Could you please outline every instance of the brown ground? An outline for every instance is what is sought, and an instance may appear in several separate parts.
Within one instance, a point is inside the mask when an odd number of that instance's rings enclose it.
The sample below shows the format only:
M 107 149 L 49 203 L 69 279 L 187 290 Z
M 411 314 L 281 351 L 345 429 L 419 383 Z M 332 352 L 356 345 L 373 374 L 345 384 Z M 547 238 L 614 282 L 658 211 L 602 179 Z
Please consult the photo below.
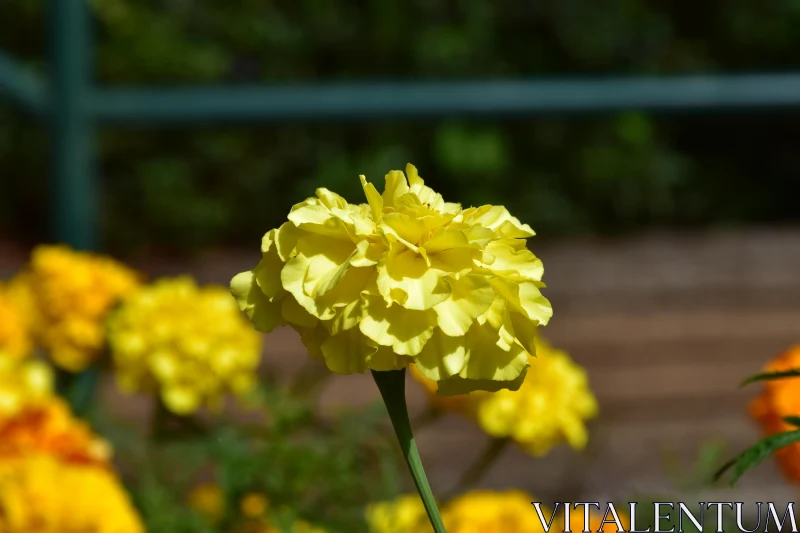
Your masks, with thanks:
M 563 449 L 535 461 L 513 449 L 507 450 L 481 484 L 493 488 L 516 487 L 528 490 L 544 499 L 563 497 L 572 501 L 625 500 L 637 494 L 672 490 L 663 465 L 663 453 L 673 450 L 688 462 L 706 439 L 722 439 L 733 453 L 755 441 L 760 435 L 745 413 L 747 401 L 759 388 L 737 389 L 737 383 L 793 342 L 800 342 L 800 229 L 753 229 L 689 235 L 656 234 L 621 240 L 570 240 L 532 245 L 546 266 L 547 294 L 553 302 L 555 317 L 545 333 L 553 343 L 568 350 L 577 361 L 587 367 L 602 409 L 600 418 L 593 424 L 591 448 L 582 455 Z M 468 423 L 450 416 L 420 431 L 417 438 L 435 490 L 447 490 L 484 444 L 483 436 Z M 690 501 L 796 501 L 797 490 L 783 481 L 771 460 L 746 476 L 736 488 L 669 496 Z M 227 283 L 231 275 L 251 267 L 258 256 L 256 251 L 214 253 L 192 261 L 142 261 L 140 266 L 152 276 L 190 272 L 204 282 Z M 343 405 L 361 404 L 378 398 L 369 376 L 335 376 L 323 392 L 321 407 L 328 414 Z M 291 331 L 279 330 L 268 336 L 266 350 L 269 361 L 288 374 L 307 362 L 301 343 Z M 4 276 L 24 258 L 18 250 L 0 247 L 0 276 Z M 105 397 L 131 416 L 140 415 L 145 407 L 129 402 L 119 403 L 112 391 Z M 410 388 L 411 411 L 419 412 L 424 403 L 418 388 Z

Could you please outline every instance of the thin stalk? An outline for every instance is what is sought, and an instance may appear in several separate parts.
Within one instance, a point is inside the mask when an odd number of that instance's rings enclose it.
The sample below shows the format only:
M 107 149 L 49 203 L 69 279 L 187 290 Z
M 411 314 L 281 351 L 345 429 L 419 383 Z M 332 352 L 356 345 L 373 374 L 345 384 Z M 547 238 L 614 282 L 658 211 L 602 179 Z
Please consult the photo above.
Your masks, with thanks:
M 405 381 L 406 369 L 389 371 L 371 371 L 380 392 L 390 417 L 394 430 L 413 479 L 435 533 L 446 533 L 435 499 L 425 473 L 414 438 L 408 413 L 405 395 Z
M 451 492 L 449 496 L 452 497 L 468 489 L 481 480 L 488 470 L 511 442 L 509 438 L 493 438 L 476 460 L 462 476 L 459 482 Z

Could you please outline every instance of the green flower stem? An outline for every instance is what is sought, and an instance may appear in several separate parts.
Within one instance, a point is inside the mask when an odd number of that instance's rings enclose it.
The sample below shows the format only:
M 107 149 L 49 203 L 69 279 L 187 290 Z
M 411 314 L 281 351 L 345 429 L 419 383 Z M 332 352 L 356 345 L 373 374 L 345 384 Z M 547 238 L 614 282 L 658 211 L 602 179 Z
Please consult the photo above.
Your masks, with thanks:
M 373 377 L 379 389 L 406 461 L 435 533 L 446 533 L 436 502 L 425 473 L 414 438 L 408 413 L 405 395 L 405 381 L 406 369 L 389 371 L 372 371 Z
M 461 479 L 450 494 L 451 497 L 463 492 L 471 487 L 482 478 L 506 448 L 511 441 L 509 438 L 492 438 L 489 443 L 481 454 L 477 459 L 463 475 Z

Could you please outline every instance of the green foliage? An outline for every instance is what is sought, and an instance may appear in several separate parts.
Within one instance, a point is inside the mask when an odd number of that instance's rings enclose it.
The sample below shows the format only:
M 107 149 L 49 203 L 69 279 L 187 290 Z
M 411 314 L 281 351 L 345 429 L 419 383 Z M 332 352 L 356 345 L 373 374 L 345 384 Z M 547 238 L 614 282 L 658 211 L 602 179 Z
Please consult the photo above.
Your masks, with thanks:
M 230 127 L 206 124 L 169 128 L 104 128 L 99 137 L 106 245 L 120 253 L 155 247 L 187 252 L 212 244 L 253 244 L 266 229 L 280 223 L 289 208 L 322 185 L 362 201 L 357 176 L 363 173 L 380 184 L 384 172 L 413 161 L 427 180 L 450 200 L 466 204 L 503 203 L 543 234 L 620 232 L 644 226 L 704 224 L 797 219 L 794 197 L 800 160 L 791 139 L 800 134 L 798 121 L 748 115 L 652 118 L 639 113 L 612 117 L 437 121 L 310 125 L 301 123 Z M 674 73 L 786 68 L 795 66 L 800 12 L 794 0 L 774 0 L 767 9 L 744 0 L 688 7 L 633 0 L 614 0 L 600 4 L 577 0 L 544 1 L 412 0 L 318 1 L 168 2 L 164 0 L 91 0 L 96 40 L 96 78 L 108 85 L 310 82 L 380 79 L 475 79 L 541 76 Z M 46 237 L 49 201 L 46 129 L 0 105 L 0 227 L 32 242 Z M 0 0 L 4 23 L 0 23 L 0 47 L 43 70 L 47 40 L 44 0 Z
M 364 507 L 367 502 L 395 497 L 400 491 L 401 456 L 386 421 L 386 410 L 380 402 L 356 412 L 343 412 L 329 423 L 318 420 L 308 400 L 270 385 L 260 389 L 259 408 L 244 421 L 217 420 L 201 433 L 180 431 L 162 432 L 155 439 L 139 431 L 124 428 L 118 421 L 103 417 L 95 425 L 114 443 L 117 460 L 149 530 L 164 533 L 212 533 L 233 531 L 243 523 L 238 504 L 247 493 L 259 493 L 268 496 L 271 519 L 277 527 L 301 518 L 330 532 L 365 532 Z M 225 510 L 219 522 L 211 524 L 187 505 L 188 495 L 201 481 L 218 483 L 224 497 Z
M 737 456 L 723 464 L 714 475 L 714 480 L 720 480 L 728 471 L 732 469 L 729 481 L 732 486 L 746 471 L 755 467 L 781 448 L 800 441 L 800 430 L 779 433 L 766 437 Z M 755 382 L 800 377 L 800 369 L 791 369 L 784 371 L 759 373 L 744 380 L 739 386 L 742 387 Z M 800 416 L 789 416 L 782 418 L 786 423 L 800 428 Z
M 716 483 L 714 476 L 726 452 L 726 447 L 724 443 L 717 441 L 708 441 L 701 445 L 691 465 L 684 465 L 674 453 L 664 454 L 666 473 L 671 479 L 674 486 L 681 494 L 685 494 L 707 488 Z
M 718 470 L 715 475 L 715 479 L 720 479 L 727 471 L 733 469 L 729 480 L 732 485 L 747 471 L 753 468 L 780 449 L 794 443 L 800 441 L 800 430 L 794 430 L 775 434 L 763 439 L 723 465 Z
M 755 382 L 761 381 L 799 377 L 800 377 L 800 369 L 791 369 L 786 371 L 775 372 L 759 373 L 744 380 L 740 385 L 742 387 Z

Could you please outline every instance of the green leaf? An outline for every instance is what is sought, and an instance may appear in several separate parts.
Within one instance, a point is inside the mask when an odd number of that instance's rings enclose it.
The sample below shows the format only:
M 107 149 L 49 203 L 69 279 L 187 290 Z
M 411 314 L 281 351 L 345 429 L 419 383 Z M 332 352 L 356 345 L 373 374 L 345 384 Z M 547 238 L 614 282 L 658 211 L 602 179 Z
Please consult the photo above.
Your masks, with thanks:
M 730 481 L 731 486 L 748 470 L 756 466 L 779 449 L 794 443 L 800 441 L 800 430 L 785 432 L 773 435 L 762 440 L 746 450 L 738 456 L 724 464 L 714 475 L 715 481 L 719 480 L 728 469 L 733 468 L 732 475 Z
M 768 380 L 788 378 L 796 377 L 800 377 L 800 369 L 792 369 L 785 371 L 760 373 L 746 379 L 739 385 L 742 387 L 754 382 Z
M 796 427 L 800 428 L 800 416 L 788 416 L 783 418 L 783 421 L 787 423 Z

